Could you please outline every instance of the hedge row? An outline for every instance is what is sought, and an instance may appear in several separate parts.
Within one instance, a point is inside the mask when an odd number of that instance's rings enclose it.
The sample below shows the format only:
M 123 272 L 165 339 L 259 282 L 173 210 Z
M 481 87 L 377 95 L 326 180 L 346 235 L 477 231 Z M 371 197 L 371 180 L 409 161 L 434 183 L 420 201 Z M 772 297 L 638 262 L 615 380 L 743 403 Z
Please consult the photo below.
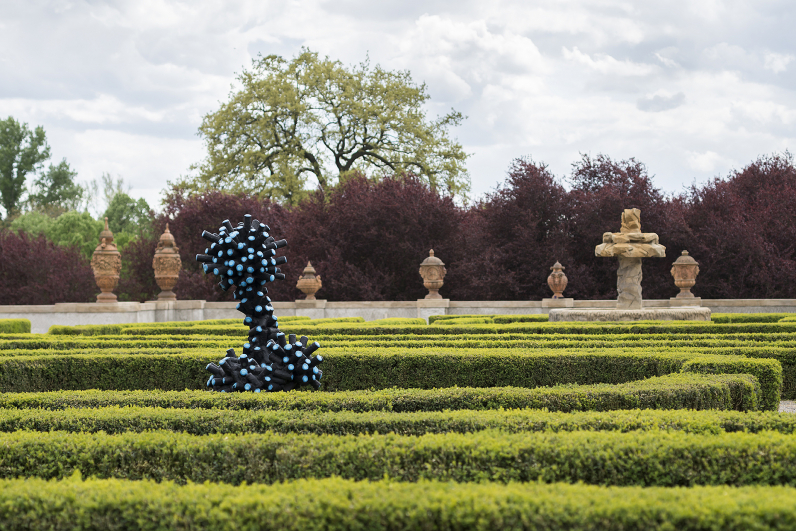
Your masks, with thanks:
M 380 326 L 376 322 L 356 324 L 332 323 L 312 326 L 299 321 L 290 327 L 292 333 L 301 334 L 325 333 L 339 336 L 362 335 L 379 336 L 402 335 L 521 334 L 525 335 L 554 334 L 586 334 L 590 335 L 613 334 L 751 334 L 796 333 L 796 323 L 733 323 L 719 324 L 708 322 L 670 322 L 674 324 L 654 323 L 522 323 L 500 324 L 474 324 L 466 326 L 448 325 L 432 325 Z M 193 335 L 211 335 L 242 336 L 246 329 L 242 326 L 220 326 L 162 327 L 157 324 L 148 327 L 125 328 L 120 333 L 132 335 L 162 335 L 166 334 Z M 63 334 L 59 329 L 52 333 Z
M 749 383 L 756 384 L 750 375 L 719 375 L 675 374 L 615 385 L 565 386 L 532 389 L 512 387 L 478 388 L 456 387 L 426 390 L 398 388 L 328 393 L 293 392 L 289 393 L 211 393 L 201 390 L 169 391 L 158 390 L 106 391 L 101 390 L 6 393 L 0 394 L 0 409 L 28 409 L 37 408 L 53 410 L 123 406 L 199 409 L 266 410 L 340 411 L 364 412 L 369 411 L 415 412 L 422 411 L 545 408 L 552 411 L 600 410 L 649 407 L 659 409 L 668 404 L 688 404 L 690 408 L 745 409 L 744 403 L 733 394 L 739 392 L 748 393 Z M 714 394 L 717 386 L 729 386 L 731 403 L 718 404 Z M 726 398 L 726 391 L 719 387 L 719 393 Z
M 31 334 L 31 322 L 27 319 L 0 319 L 0 334 Z
M 181 482 L 267 483 L 302 478 L 340 477 L 357 480 L 379 480 L 387 477 L 402 481 L 436 480 L 472 482 L 580 482 L 600 485 L 677 486 L 706 485 L 796 485 L 796 437 L 778 432 L 694 434 L 673 431 L 512 433 L 495 429 L 472 433 L 427 434 L 422 436 L 380 435 L 337 436 L 298 434 L 226 434 L 195 436 L 167 431 L 116 434 L 19 431 L 0 435 L 0 477 L 64 478 L 79 470 L 82 475 L 102 478 L 171 480 Z
M 769 323 L 780 322 L 784 319 L 791 320 L 796 314 L 790 313 L 715 313 L 711 315 L 711 321 L 718 323 Z
M 505 409 L 532 408 L 550 411 L 610 411 L 630 409 L 755 410 L 759 402 L 759 385 L 754 377 L 747 375 L 716 375 L 677 374 L 618 385 L 570 386 L 534 389 L 506 388 L 479 389 L 475 388 L 454 388 L 435 390 L 397 389 L 373 392 L 354 392 L 330 393 L 314 395 L 304 393 L 287 394 L 263 394 L 263 399 L 224 400 L 228 395 L 195 396 L 182 394 L 133 395 L 125 394 L 120 397 L 97 395 L 98 390 L 80 394 L 64 392 L 49 394 L 24 393 L 19 395 L 5 393 L 0 408 L 0 431 L 13 431 L 17 429 L 84 431 L 104 430 L 110 432 L 147 429 L 184 429 L 192 433 L 209 433 L 247 430 L 219 427 L 226 422 L 231 422 L 230 426 L 243 426 L 236 420 L 223 421 L 224 409 L 247 409 L 253 411 L 340 411 L 433 412 L 445 410 L 448 417 L 452 411 L 464 410 L 464 417 L 476 410 L 500 408 Z M 211 416 L 222 418 L 220 422 L 208 422 L 202 414 L 193 415 L 201 408 L 211 408 L 217 411 Z M 101 405 L 112 409 L 124 406 L 124 415 L 109 414 L 113 419 L 101 417 Z M 354 433 L 366 424 L 351 421 L 345 426 Z M 146 420 L 132 409 L 141 410 L 141 406 L 163 406 L 167 408 L 144 409 Z M 161 411 L 191 412 L 177 415 L 176 420 L 166 413 L 161 425 Z M 259 421 L 260 431 L 271 429 L 265 421 Z M 498 426 L 484 425 L 481 429 Z
M 402 435 L 422 435 L 428 433 L 468 433 L 492 429 L 498 429 L 510 432 L 547 432 L 589 430 L 598 431 L 679 430 L 691 433 L 754 432 L 768 430 L 796 434 L 796 416 L 770 413 L 746 413 L 711 410 L 702 412 L 662 410 L 615 411 L 609 416 L 602 412 L 574 413 L 557 413 L 528 409 L 500 410 L 454 410 L 399 413 L 382 411 L 360 412 L 329 412 L 277 410 L 172 409 L 109 406 L 105 408 L 54 410 L 30 409 L 0 409 L 0 432 L 12 432 L 16 430 L 120 433 L 168 430 L 196 435 L 224 433 L 305 433 L 339 435 L 354 435 L 362 433 L 396 433 Z
M 41 347 L 22 350 L 0 349 L 0 360 L 16 357 L 64 356 L 65 351 L 72 350 L 69 355 L 77 357 L 98 356 L 119 358 L 133 356 L 197 356 L 210 360 L 221 356 L 220 351 L 230 346 L 228 342 L 207 339 L 200 344 L 177 341 L 168 343 L 158 341 L 146 342 L 109 341 L 103 344 L 92 342 L 83 343 L 66 340 L 61 344 L 28 342 L 16 346 Z M 776 388 L 780 388 L 779 397 L 785 399 L 796 398 L 796 348 L 786 348 L 762 346 L 748 347 L 703 348 L 656 348 L 653 352 L 683 356 L 742 356 L 750 358 L 777 360 L 781 366 L 781 383 L 779 376 L 771 375 L 777 380 L 770 384 L 763 382 L 768 392 L 766 402 L 777 400 Z M 360 347 L 356 344 L 345 343 L 343 347 L 328 347 L 324 349 L 326 356 L 334 358 L 339 354 L 347 354 L 352 350 L 369 353 L 380 352 L 394 353 L 397 349 L 375 348 L 371 346 Z M 408 352 L 455 352 L 473 345 L 462 343 L 433 349 L 429 348 L 434 345 L 419 344 Z M 574 350 L 568 345 L 569 349 L 558 349 L 541 355 L 570 355 L 574 352 L 588 353 L 601 347 L 605 349 L 612 348 L 611 344 L 596 344 L 589 350 Z M 639 348 L 634 345 L 630 348 L 616 349 L 612 351 L 647 356 L 652 349 Z M 538 349 L 519 350 L 524 345 L 509 345 L 514 351 L 524 355 L 539 353 Z M 567 382 L 546 380 L 538 385 L 554 385 Z M 462 382 L 452 382 L 448 379 L 443 381 L 452 385 L 468 385 Z M 2 382 L 2 362 L 0 362 L 0 382 Z M 506 382 L 497 385 L 514 385 Z M 589 383 L 578 379 L 578 383 Z M 650 373 L 639 377 L 649 377 Z M 759 375 L 766 380 L 771 378 Z M 194 382 L 192 388 L 200 383 Z M 382 382 L 381 386 L 390 384 Z
M 174 484 L 169 482 L 81 479 L 77 476 L 64 481 L 29 479 L 0 481 L 0 519 L 7 529 L 60 531 L 76 529 L 95 530 L 121 529 L 135 531 L 170 529 L 233 531 L 268 528 L 287 531 L 372 529 L 377 530 L 421 529 L 454 529 L 462 531 L 493 531 L 497 529 L 562 531 L 693 530 L 720 529 L 724 531 L 785 530 L 796 529 L 796 489 L 785 487 L 697 487 L 676 489 L 555 484 L 483 484 L 425 481 L 411 484 L 390 481 L 362 482 L 341 479 L 301 480 L 275 485 Z
M 531 388 L 564 384 L 623 383 L 685 370 L 691 372 L 716 372 L 718 367 L 727 374 L 751 374 L 759 380 L 761 388 L 761 408 L 770 409 L 778 406 L 782 385 L 782 366 L 777 360 L 736 356 L 706 356 L 685 352 L 627 352 L 606 350 L 588 351 L 527 351 L 502 349 L 406 350 L 385 348 L 346 351 L 341 349 L 327 351 L 324 361 L 323 391 L 378 389 L 394 387 L 427 389 L 458 386 L 479 387 L 513 386 Z M 128 356 L 105 354 L 22 356 L 0 358 L 0 390 L 19 392 L 88 389 L 120 390 L 129 389 L 152 389 L 175 390 L 204 388 L 208 376 L 203 367 L 212 361 L 217 361 L 218 355 L 212 351 L 196 349 L 172 354 L 140 354 Z
M 153 326 L 157 326 L 161 328 L 188 328 L 198 326 L 202 327 L 211 326 L 235 326 L 239 325 L 243 328 L 243 317 L 236 319 L 221 319 L 197 321 L 180 321 L 149 323 L 125 323 L 105 325 L 78 325 L 74 326 L 58 325 L 52 325 L 47 333 L 55 335 L 115 335 L 119 334 L 121 330 L 141 328 L 147 328 Z M 280 323 L 305 322 L 311 319 L 305 316 L 286 316 L 279 318 Z
M 450 336 L 446 335 L 428 336 L 338 336 L 315 332 L 311 336 L 313 340 L 328 340 L 332 346 L 366 346 L 445 347 L 486 348 L 505 347 L 564 348 L 669 347 L 719 347 L 742 346 L 766 346 L 787 347 L 796 350 L 796 334 L 751 334 L 747 336 L 716 336 L 682 334 L 671 337 L 658 334 L 646 336 L 638 335 L 553 336 L 525 335 L 474 335 Z M 0 356 L 2 351 L 24 349 L 52 349 L 93 348 L 117 345 L 130 347 L 175 346 L 179 348 L 207 344 L 225 345 L 237 340 L 228 336 L 181 335 L 174 337 L 170 335 L 138 335 L 134 334 L 91 336 L 81 336 L 18 334 L 6 334 L 0 340 Z M 243 332 L 237 339 L 243 342 L 247 336 Z M 291 333 L 291 328 L 285 328 L 285 332 Z

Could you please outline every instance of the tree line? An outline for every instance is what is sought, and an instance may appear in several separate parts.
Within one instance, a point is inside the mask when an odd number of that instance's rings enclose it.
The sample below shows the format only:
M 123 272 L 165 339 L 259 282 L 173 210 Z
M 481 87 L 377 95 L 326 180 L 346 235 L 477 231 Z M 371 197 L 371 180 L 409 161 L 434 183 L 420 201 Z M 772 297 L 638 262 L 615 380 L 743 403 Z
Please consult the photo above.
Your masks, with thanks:
M 796 167 L 790 153 L 764 156 L 724 177 L 690 187 L 677 195 L 667 195 L 656 187 L 644 164 L 634 159 L 616 161 L 605 155 L 580 157 L 566 178 L 554 176 L 545 164 L 528 159 L 514 160 L 503 185 L 477 202 L 464 205 L 409 173 L 376 180 L 357 174 L 336 185 L 310 193 L 296 205 L 287 205 L 251 194 L 208 191 L 197 194 L 175 187 L 168 197 L 162 213 L 150 215 L 150 229 L 128 243 L 123 254 L 123 273 L 118 290 L 124 300 L 150 300 L 158 293 L 151 267 L 153 252 L 167 222 L 176 239 L 184 265 L 175 291 L 181 299 L 227 300 L 192 257 L 207 246 L 200 236 L 202 229 L 225 218 L 239 219 L 247 212 L 271 225 L 273 235 L 288 239 L 286 281 L 268 287 L 273 300 L 293 300 L 301 295 L 294 284 L 309 259 L 324 279 L 318 297 L 338 301 L 367 300 L 414 300 L 426 295 L 417 269 L 432 247 L 449 270 L 441 294 L 455 300 L 538 300 L 551 296 L 545 280 L 554 261 L 561 261 L 570 280 L 565 295 L 579 299 L 615 299 L 617 261 L 594 257 L 594 246 L 602 241 L 602 233 L 618 231 L 622 209 L 640 208 L 644 232 L 656 232 L 667 249 L 667 258 L 644 260 L 644 298 L 669 298 L 678 292 L 669 273 L 672 262 L 686 249 L 701 265 L 694 293 L 704 298 L 796 298 Z M 3 248 L 4 261 L 0 266 L 0 294 L 14 284 L 8 279 L 30 265 L 18 261 Z M 72 263 L 87 266 L 87 257 L 75 252 Z M 95 288 L 90 296 L 71 295 L 77 300 L 93 300 Z M 12 233 L 4 233 L 0 245 L 7 245 Z
M 180 249 L 185 267 L 176 288 L 179 298 L 221 300 L 225 297 L 201 273 L 192 256 L 205 248 L 199 234 L 209 224 L 250 213 L 272 226 L 274 234 L 289 240 L 288 281 L 272 286 L 275 300 L 290 300 L 300 295 L 293 285 L 309 259 L 325 280 L 319 296 L 334 300 L 413 300 L 426 294 L 416 269 L 431 247 L 448 265 L 442 295 L 459 300 L 537 300 L 551 295 L 545 281 L 551 264 L 560 260 L 570 280 L 565 295 L 581 299 L 608 299 L 616 297 L 616 260 L 594 258 L 593 250 L 605 232 L 618 230 L 622 209 L 640 208 L 643 231 L 658 233 L 668 258 L 644 260 L 644 297 L 667 298 L 677 293 L 669 273 L 670 264 L 686 248 L 702 268 L 694 293 L 705 298 L 796 298 L 794 163 L 790 152 L 761 157 L 743 168 L 674 195 L 661 192 L 641 161 L 582 155 L 567 176 L 554 176 L 545 164 L 528 158 L 513 161 L 503 184 L 476 202 L 468 201 L 467 155 L 448 130 L 465 119 L 457 110 L 431 120 L 427 115 L 428 91 L 405 71 L 389 71 L 366 61 L 351 68 L 305 49 L 290 61 L 274 55 L 254 59 L 251 68 L 240 74 L 227 102 L 205 116 L 199 129 L 208 149 L 205 159 L 167 187 L 162 213 L 154 213 L 144 200 L 129 197 L 122 181 L 109 176 L 81 185 L 66 160 L 44 167 L 51 154 L 44 130 L 8 118 L 0 123 L 0 304 L 90 301 L 96 292 L 88 264 L 105 216 L 123 253 L 119 300 L 149 300 L 158 292 L 151 270 L 152 254 L 167 221 Z M 56 286 L 53 290 L 28 288 L 37 284 Z

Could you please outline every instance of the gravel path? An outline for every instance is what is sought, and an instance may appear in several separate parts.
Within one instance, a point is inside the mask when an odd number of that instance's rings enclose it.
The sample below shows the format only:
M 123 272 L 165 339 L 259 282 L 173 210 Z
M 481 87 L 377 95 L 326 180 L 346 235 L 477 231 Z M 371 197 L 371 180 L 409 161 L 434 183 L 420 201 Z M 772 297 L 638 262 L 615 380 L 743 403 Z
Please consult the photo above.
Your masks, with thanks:
M 792 413 L 796 413 L 796 401 L 780 401 L 779 412 Z

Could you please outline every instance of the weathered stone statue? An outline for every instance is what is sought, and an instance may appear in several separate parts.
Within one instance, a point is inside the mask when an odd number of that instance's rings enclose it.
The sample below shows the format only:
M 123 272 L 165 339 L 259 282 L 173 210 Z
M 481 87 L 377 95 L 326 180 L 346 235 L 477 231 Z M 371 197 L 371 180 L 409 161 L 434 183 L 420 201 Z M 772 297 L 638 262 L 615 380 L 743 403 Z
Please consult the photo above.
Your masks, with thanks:
M 654 233 L 641 233 L 640 209 L 625 209 L 621 218 L 621 227 L 619 233 L 612 233 L 608 232 L 603 234 L 603 243 L 595 247 L 595 255 L 599 257 L 617 257 L 619 261 L 619 268 L 617 274 L 617 309 L 642 309 L 642 290 L 641 286 L 642 274 L 641 258 L 656 257 L 665 257 L 665 247 L 659 244 L 659 236 Z

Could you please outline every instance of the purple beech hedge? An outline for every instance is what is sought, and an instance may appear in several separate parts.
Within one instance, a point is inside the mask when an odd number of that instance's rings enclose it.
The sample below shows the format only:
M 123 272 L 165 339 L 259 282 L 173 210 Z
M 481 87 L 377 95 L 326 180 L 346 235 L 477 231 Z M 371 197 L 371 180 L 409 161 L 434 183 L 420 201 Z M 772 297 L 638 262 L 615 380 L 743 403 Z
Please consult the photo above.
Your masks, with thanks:
M 478 201 L 464 205 L 431 189 L 409 174 L 376 181 L 355 175 L 324 194 L 317 190 L 292 209 L 249 195 L 233 195 L 213 190 L 191 197 L 178 188 L 171 191 L 163 213 L 154 217 L 154 233 L 141 235 L 124 250 L 122 277 L 117 291 L 122 300 L 151 300 L 158 292 L 151 264 L 158 237 L 167 221 L 181 251 L 183 270 L 175 290 L 181 299 L 228 300 L 211 279 L 204 276 L 192 257 L 207 246 L 200 236 L 203 228 L 250 213 L 269 225 L 275 237 L 288 239 L 286 281 L 269 284 L 269 295 L 275 300 L 293 300 L 302 296 L 294 284 L 309 259 L 324 281 L 318 297 L 336 301 L 367 300 L 412 300 L 426 296 L 417 268 L 432 247 L 449 270 L 441 294 L 455 300 L 539 300 L 552 294 L 545 282 L 551 265 L 559 259 L 570 281 L 564 295 L 580 299 L 615 299 L 617 260 L 594 258 L 593 250 L 605 232 L 619 231 L 621 211 L 626 208 L 641 208 L 643 232 L 656 232 L 667 249 L 667 258 L 644 260 L 644 298 L 668 298 L 678 293 L 668 270 L 684 248 L 701 264 L 694 293 L 704 298 L 796 298 L 796 166 L 790 153 L 765 156 L 721 179 L 693 185 L 678 194 L 669 196 L 656 187 L 644 164 L 632 159 L 617 162 L 604 155 L 581 157 L 566 180 L 555 177 L 544 164 L 521 158 L 511 164 L 504 184 Z M 3 234 L 1 238 L 0 292 L 5 304 L 95 300 L 89 266 L 75 254 L 43 241 Z

